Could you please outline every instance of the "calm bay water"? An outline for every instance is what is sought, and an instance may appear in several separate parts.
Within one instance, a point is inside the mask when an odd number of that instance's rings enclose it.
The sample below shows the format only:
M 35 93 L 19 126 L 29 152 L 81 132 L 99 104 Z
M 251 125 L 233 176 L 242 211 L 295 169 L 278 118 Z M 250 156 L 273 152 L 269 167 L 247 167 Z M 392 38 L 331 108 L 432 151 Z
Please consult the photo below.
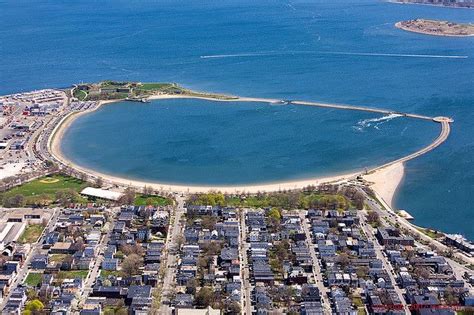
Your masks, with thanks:
M 96 81 L 105 79 L 151 81 L 174 81 L 196 89 L 250 96 L 315 100 L 389 108 L 431 115 L 449 115 L 455 119 L 452 136 L 442 147 L 419 159 L 407 164 L 407 175 L 396 201 L 398 207 L 406 209 L 417 218 L 416 223 L 464 234 L 474 239 L 474 222 L 470 197 L 474 192 L 474 171 L 472 164 L 474 156 L 473 126 L 474 38 L 442 38 L 409 33 L 395 29 L 393 25 L 396 21 L 418 17 L 472 22 L 474 11 L 410 5 L 397 5 L 375 0 L 307 1 L 98 1 L 0 1 L 0 94 L 47 87 L 61 87 L 82 81 Z M 345 170 L 350 164 L 343 162 L 324 168 L 313 168 L 314 172 L 336 172 Z M 350 126 L 364 117 L 347 117 L 345 128 L 330 129 L 335 132 L 353 132 Z M 387 154 L 403 154 L 408 149 L 386 146 Z M 410 135 L 414 142 L 424 139 L 425 128 Z M 344 139 L 327 137 L 343 150 L 351 146 L 339 143 Z M 393 128 L 402 121 L 395 119 L 382 127 Z M 273 180 L 273 172 L 263 172 L 262 179 Z M 182 108 L 196 114 L 195 105 L 187 104 Z M 210 114 L 218 110 L 216 106 L 204 105 Z M 211 121 L 232 113 L 211 115 Z M 119 116 L 112 107 L 102 109 Z M 384 156 L 375 152 L 374 163 Z M 296 128 L 296 122 L 289 118 L 286 122 Z M 115 105 L 128 111 L 128 105 Z M 464 56 L 468 58 L 448 58 L 448 56 Z M 300 176 L 305 172 L 297 172 L 292 176 Z
M 277 106 L 266 103 L 254 103 L 238 102 L 227 103 L 188 99 L 155 101 L 149 105 L 126 102 L 105 106 L 96 112 L 79 117 L 65 134 L 62 149 L 66 156 L 79 165 L 132 179 L 143 179 L 168 183 L 216 184 L 225 185 L 279 181 L 298 179 L 351 171 L 385 163 L 400 157 L 410 151 L 415 151 L 430 142 L 439 133 L 439 125 L 429 122 L 398 117 L 393 119 L 368 113 L 322 109 L 306 106 Z M 125 127 L 127 132 L 117 132 Z

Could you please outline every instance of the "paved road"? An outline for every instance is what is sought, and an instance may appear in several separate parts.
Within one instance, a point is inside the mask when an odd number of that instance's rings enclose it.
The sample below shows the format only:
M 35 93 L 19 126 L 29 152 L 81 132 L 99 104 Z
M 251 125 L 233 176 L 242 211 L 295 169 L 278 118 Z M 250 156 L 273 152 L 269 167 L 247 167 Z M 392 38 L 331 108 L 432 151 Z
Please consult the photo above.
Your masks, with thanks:
M 110 223 L 109 222 L 110 227 L 106 234 L 102 236 L 102 237 L 97 249 L 97 258 L 92 268 L 85 279 L 83 287 L 79 293 L 79 297 L 74 300 L 72 305 L 72 309 L 75 310 L 81 309 L 86 300 L 92 291 L 92 288 L 98 276 L 100 271 L 100 267 L 104 258 L 103 254 L 105 250 L 110 239 L 111 234 L 115 223 L 116 213 L 120 210 L 118 209 L 113 210 L 112 219 Z
M 16 289 L 19 284 L 23 282 L 29 270 L 29 265 L 33 257 L 41 250 L 44 239 L 45 234 L 53 230 L 55 226 L 60 213 L 60 210 L 57 208 L 55 208 L 53 214 L 39 238 L 37 242 L 32 244 L 32 247 L 24 262 L 15 279 L 11 286 L 10 286 L 8 295 L 4 297 L 3 301 L 0 305 L 0 309 L 3 310 L 12 292 Z
M 247 241 L 247 232 L 246 221 L 245 221 L 247 209 L 241 209 L 240 214 L 240 222 L 239 226 L 240 232 L 240 243 L 239 254 L 240 258 L 241 274 L 241 278 L 243 283 L 242 298 L 241 304 L 244 315 L 252 315 L 252 306 L 251 301 L 252 287 L 249 280 L 250 279 L 250 275 L 247 251 L 249 248 Z
M 382 251 L 383 249 L 378 242 L 374 235 L 374 231 L 370 225 L 366 223 L 365 215 L 366 211 L 358 211 L 358 215 L 360 219 L 360 225 L 367 237 L 371 242 L 373 242 L 376 253 L 377 258 L 382 261 L 383 267 L 387 272 L 389 276 L 396 293 L 402 304 L 405 314 L 411 314 L 403 296 L 404 292 L 398 287 L 396 280 L 394 276 L 395 273 L 393 268 L 386 256 L 384 256 Z
M 398 223 L 402 227 L 408 230 L 413 234 L 418 235 L 419 238 L 428 243 L 434 246 L 439 252 L 443 252 L 452 249 L 444 244 L 428 236 L 419 230 L 413 225 L 405 219 L 399 216 L 391 209 L 389 205 L 385 203 L 381 197 L 377 197 L 384 205 L 387 210 L 383 210 L 377 202 L 365 193 L 365 191 L 359 188 L 359 191 L 366 197 L 367 203 L 371 209 L 374 209 L 379 215 L 382 221 L 388 221 L 393 227 Z M 455 252 L 454 255 L 457 258 L 463 261 L 467 264 L 474 264 L 474 258 L 466 256 L 463 252 Z
M 310 253 L 313 263 L 313 275 L 315 283 L 319 290 L 322 298 L 322 304 L 325 314 L 331 314 L 331 309 L 330 302 L 328 296 L 329 290 L 324 286 L 324 282 L 322 276 L 322 274 L 317 255 L 316 256 L 315 246 L 313 242 L 312 234 L 311 234 L 308 221 L 305 216 L 305 213 L 301 213 L 300 218 L 303 230 L 306 235 L 306 242 L 309 249 Z
M 177 254 L 179 250 L 178 245 L 179 238 L 182 237 L 182 232 L 181 219 L 184 213 L 185 197 L 180 196 L 176 196 L 177 205 L 172 216 L 171 215 L 170 220 L 173 220 L 173 224 L 169 230 L 165 247 L 166 259 L 163 263 L 165 263 L 165 274 L 163 280 L 161 299 L 160 314 L 171 314 L 171 309 L 169 305 L 170 300 L 167 298 L 174 292 L 175 286 L 175 277 L 177 270 L 178 256 Z

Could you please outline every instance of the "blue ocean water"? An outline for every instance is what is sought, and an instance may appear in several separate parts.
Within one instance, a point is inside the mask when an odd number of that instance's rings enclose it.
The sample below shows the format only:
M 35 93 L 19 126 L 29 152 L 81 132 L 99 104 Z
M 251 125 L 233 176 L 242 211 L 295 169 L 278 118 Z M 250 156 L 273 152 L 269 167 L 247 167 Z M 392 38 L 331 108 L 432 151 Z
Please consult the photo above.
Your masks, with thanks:
M 62 150 L 69 159 L 82 166 L 131 179 L 141 179 L 169 183 L 230 185 L 282 181 L 348 172 L 382 164 L 401 157 L 408 152 L 415 151 L 426 145 L 439 134 L 439 125 L 433 122 L 359 112 L 324 109 L 308 106 L 281 106 L 264 103 L 233 102 L 225 103 L 191 99 L 156 100 L 149 104 L 126 102 L 104 106 L 95 112 L 79 117 L 65 133 L 62 143 Z M 125 128 L 127 132 L 117 132 Z
M 401 31 L 392 26 L 396 21 L 420 17 L 472 23 L 474 12 L 469 10 L 413 5 L 399 5 L 377 0 L 299 1 L 195 1 L 116 0 L 112 1 L 52 1 L 0 0 L 0 94 L 47 87 L 64 87 L 76 82 L 104 80 L 175 81 L 194 89 L 250 96 L 314 100 L 389 108 L 431 115 L 448 115 L 455 119 L 452 136 L 442 147 L 419 159 L 407 164 L 407 174 L 395 204 L 414 215 L 417 223 L 474 237 L 471 196 L 474 192 L 474 171 L 472 161 L 474 156 L 473 93 L 474 71 L 474 38 L 453 38 L 428 36 Z

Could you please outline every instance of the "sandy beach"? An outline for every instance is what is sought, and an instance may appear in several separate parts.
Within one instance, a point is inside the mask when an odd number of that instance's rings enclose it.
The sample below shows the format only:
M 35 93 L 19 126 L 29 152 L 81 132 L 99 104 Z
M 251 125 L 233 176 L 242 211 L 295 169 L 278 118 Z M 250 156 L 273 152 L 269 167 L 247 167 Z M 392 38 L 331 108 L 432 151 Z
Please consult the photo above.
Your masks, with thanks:
M 402 162 L 398 162 L 377 170 L 367 175 L 363 176 L 364 179 L 369 182 L 371 188 L 375 191 L 379 198 L 383 199 L 383 200 L 389 208 L 394 209 L 393 199 L 398 188 L 403 178 L 404 174 L 404 166 Z

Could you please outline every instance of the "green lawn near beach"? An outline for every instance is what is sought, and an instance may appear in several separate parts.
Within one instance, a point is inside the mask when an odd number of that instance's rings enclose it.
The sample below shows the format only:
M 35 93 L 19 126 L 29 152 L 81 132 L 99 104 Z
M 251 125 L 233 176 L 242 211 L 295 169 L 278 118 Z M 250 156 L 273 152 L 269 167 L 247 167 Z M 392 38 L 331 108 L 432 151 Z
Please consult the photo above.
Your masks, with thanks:
M 164 206 L 169 205 L 172 203 L 170 199 L 164 197 L 158 196 L 151 196 L 140 194 L 136 196 L 134 203 L 137 206 L 150 206 L 148 205 L 155 206 Z
M 54 175 L 43 177 L 13 188 L 3 194 L 3 203 L 6 207 L 7 199 L 17 196 L 23 196 L 24 199 L 23 204 L 17 206 L 28 205 L 47 205 L 55 201 L 57 198 L 56 194 L 62 190 L 70 190 L 78 193 L 89 184 L 80 180 L 66 175 L 57 174 Z M 77 202 L 86 202 L 87 199 L 76 195 Z
M 44 230 L 44 226 L 40 224 L 29 224 L 31 225 L 27 225 L 24 231 L 17 241 L 20 243 L 32 243 L 36 242 L 43 231 Z

